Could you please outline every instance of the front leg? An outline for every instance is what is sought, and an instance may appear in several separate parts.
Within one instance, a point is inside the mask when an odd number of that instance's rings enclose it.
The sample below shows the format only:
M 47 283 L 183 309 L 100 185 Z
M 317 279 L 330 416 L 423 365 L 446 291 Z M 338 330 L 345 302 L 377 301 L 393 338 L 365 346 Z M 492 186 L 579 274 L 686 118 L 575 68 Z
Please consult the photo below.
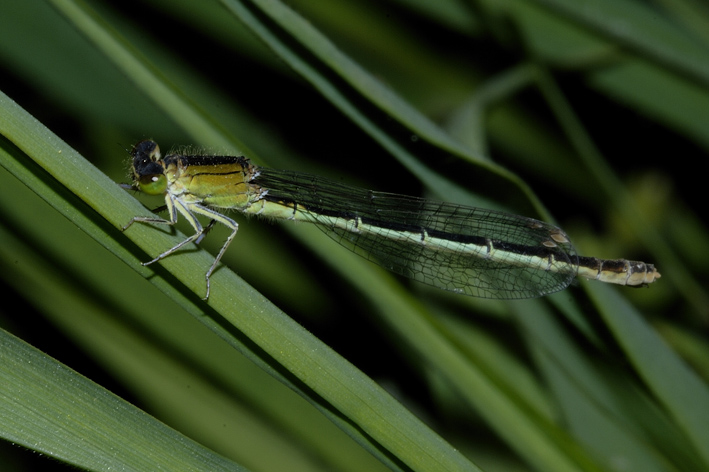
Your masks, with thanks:
M 149 223 L 163 224 L 170 225 L 174 225 L 177 221 L 177 214 L 175 206 L 172 198 L 168 195 L 166 195 L 165 200 L 165 204 L 164 209 L 167 209 L 170 217 L 169 221 L 165 219 L 154 217 L 133 217 L 126 225 L 122 227 L 121 231 L 126 231 L 134 222 Z
M 174 225 L 177 221 L 177 210 L 184 214 L 195 230 L 195 234 L 191 236 L 177 245 L 159 255 L 151 261 L 142 263 L 143 267 L 154 263 L 175 252 L 185 245 L 196 240 L 201 240 L 204 234 L 204 230 L 198 220 L 185 208 L 183 204 L 174 200 L 170 195 L 166 195 L 165 202 L 165 206 L 170 216 L 170 220 L 154 217 L 134 217 L 122 228 L 122 232 L 126 230 L 135 222 L 146 223 L 151 223 L 169 225 Z

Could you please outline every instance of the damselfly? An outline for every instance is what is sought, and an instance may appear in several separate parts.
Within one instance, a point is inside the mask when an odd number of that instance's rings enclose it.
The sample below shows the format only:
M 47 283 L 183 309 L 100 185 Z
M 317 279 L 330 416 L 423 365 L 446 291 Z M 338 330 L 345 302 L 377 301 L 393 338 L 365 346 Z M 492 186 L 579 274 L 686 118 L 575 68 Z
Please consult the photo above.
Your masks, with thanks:
M 219 210 L 231 209 L 247 214 L 278 219 L 312 222 L 341 245 L 395 273 L 442 289 L 477 297 L 511 299 L 540 297 L 566 288 L 577 276 L 621 285 L 642 286 L 654 282 L 661 275 L 652 264 L 625 260 L 605 260 L 577 255 L 566 234 L 557 227 L 531 218 L 495 211 L 358 188 L 300 172 L 257 167 L 244 157 L 169 154 L 163 158 L 155 141 L 143 140 L 132 149 L 132 188 L 151 195 L 164 195 L 169 218 L 135 217 L 122 230 L 136 222 L 174 225 L 181 213 L 196 231 L 193 235 L 143 265 L 157 262 L 192 242 L 198 243 L 216 221 L 232 230 L 206 274 L 206 300 L 210 292 L 210 277 L 237 233 L 238 224 Z M 205 229 L 198 219 L 199 215 L 212 221 Z

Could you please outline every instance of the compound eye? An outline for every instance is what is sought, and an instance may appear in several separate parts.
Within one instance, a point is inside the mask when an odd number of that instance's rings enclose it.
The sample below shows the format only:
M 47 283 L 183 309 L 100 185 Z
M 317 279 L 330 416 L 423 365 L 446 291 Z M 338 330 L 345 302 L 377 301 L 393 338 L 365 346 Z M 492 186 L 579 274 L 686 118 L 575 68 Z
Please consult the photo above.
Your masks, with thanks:
M 156 161 L 160 159 L 161 155 L 159 147 L 154 141 L 150 140 L 144 140 L 137 143 L 133 148 L 131 154 L 134 158 L 139 157 L 143 158 L 146 161 Z
M 163 174 L 153 174 L 149 175 L 141 175 L 139 181 L 139 190 L 149 195 L 157 195 L 164 194 L 167 188 L 167 177 Z

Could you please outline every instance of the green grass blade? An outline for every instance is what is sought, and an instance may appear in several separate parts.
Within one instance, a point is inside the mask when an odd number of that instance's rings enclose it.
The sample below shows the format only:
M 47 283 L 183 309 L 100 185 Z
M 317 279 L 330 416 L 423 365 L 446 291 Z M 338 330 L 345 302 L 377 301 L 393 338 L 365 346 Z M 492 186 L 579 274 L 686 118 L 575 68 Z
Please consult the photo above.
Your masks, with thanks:
M 569 18 L 603 37 L 616 41 L 623 47 L 671 69 L 687 75 L 700 82 L 706 87 L 709 83 L 709 67 L 706 62 L 709 57 L 705 46 L 649 6 L 641 3 L 627 0 L 585 0 L 581 3 L 573 0 L 535 0 L 535 2 L 545 6 L 549 11 Z M 609 17 L 614 18 L 612 22 L 607 21 Z
M 441 197 L 461 201 L 472 201 L 470 188 L 463 189 L 455 182 L 437 172 L 435 166 L 437 159 L 456 155 L 474 164 L 487 178 L 480 178 L 481 182 L 495 182 L 507 189 L 507 198 L 524 198 L 532 202 L 538 212 L 544 215 L 544 210 L 525 183 L 505 169 L 473 153 L 412 107 L 341 51 L 323 35 L 294 11 L 279 1 L 240 2 L 235 0 L 223 0 L 224 5 L 287 63 L 307 80 L 327 99 L 401 162 L 411 173 L 423 181 Z M 495 202 L 485 201 L 489 206 L 496 206 Z
M 120 469 L 143 470 L 247 470 L 224 458 L 173 430 L 126 402 L 3 330 L 0 330 L 0 432 L 4 439 L 88 470 L 111 470 Z
M 592 297 L 605 321 L 616 337 L 618 342 L 637 371 L 649 388 L 676 421 L 705 463 L 709 463 L 709 408 L 709 388 L 665 343 L 632 306 L 614 292 L 600 285 L 591 290 Z
M 257 345 L 273 359 L 335 408 L 347 415 L 348 422 L 366 432 L 364 437 L 349 426 L 350 431 L 366 445 L 372 439 L 387 448 L 389 452 L 415 468 L 474 470 L 473 466 L 373 382 L 272 305 L 230 271 L 220 270 L 213 278 L 214 293 L 210 299 L 210 307 Z M 82 162 L 80 156 L 28 116 L 5 96 L 0 104 L 8 113 L 0 125 L 0 131 L 24 152 L 28 154 L 58 181 L 90 202 L 93 208 L 117 226 L 121 226 L 119 215 L 140 211 L 137 202 L 87 162 Z M 166 265 L 182 282 L 198 293 L 204 288 L 203 272 L 197 267 L 200 260 L 206 268 L 210 256 L 201 251 L 179 261 L 177 266 Z M 151 233 L 150 227 L 134 231 L 134 241 L 139 245 L 145 243 L 149 251 L 155 249 L 152 245 L 161 241 L 166 248 L 174 238 L 167 235 L 152 238 L 144 233 Z M 194 311 L 195 297 L 189 301 L 174 287 L 166 290 L 190 311 Z M 238 347 L 243 344 L 213 322 L 207 321 L 223 337 Z M 96 224 L 87 224 L 89 232 L 94 232 Z M 119 253 L 128 259 L 125 251 Z M 108 243 L 109 250 L 115 243 Z

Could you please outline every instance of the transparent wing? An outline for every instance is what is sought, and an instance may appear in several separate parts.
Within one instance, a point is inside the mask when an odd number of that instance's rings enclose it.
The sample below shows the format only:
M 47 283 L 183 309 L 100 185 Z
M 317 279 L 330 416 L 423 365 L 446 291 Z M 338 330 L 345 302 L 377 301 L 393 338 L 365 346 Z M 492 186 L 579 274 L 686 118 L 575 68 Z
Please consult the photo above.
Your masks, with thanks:
M 505 213 L 406 196 L 365 190 L 302 173 L 263 168 L 254 183 L 268 189 L 266 198 L 271 201 L 298 205 L 300 218 L 313 222 L 329 236 L 345 247 L 395 273 L 438 288 L 477 297 L 511 299 L 539 297 L 566 288 L 575 277 L 578 269 L 578 258 L 573 247 L 556 227 L 533 219 Z M 492 250 L 496 251 L 494 258 L 486 257 Z M 336 223 L 348 220 L 346 225 Z M 529 264 L 530 259 L 538 263 Z

